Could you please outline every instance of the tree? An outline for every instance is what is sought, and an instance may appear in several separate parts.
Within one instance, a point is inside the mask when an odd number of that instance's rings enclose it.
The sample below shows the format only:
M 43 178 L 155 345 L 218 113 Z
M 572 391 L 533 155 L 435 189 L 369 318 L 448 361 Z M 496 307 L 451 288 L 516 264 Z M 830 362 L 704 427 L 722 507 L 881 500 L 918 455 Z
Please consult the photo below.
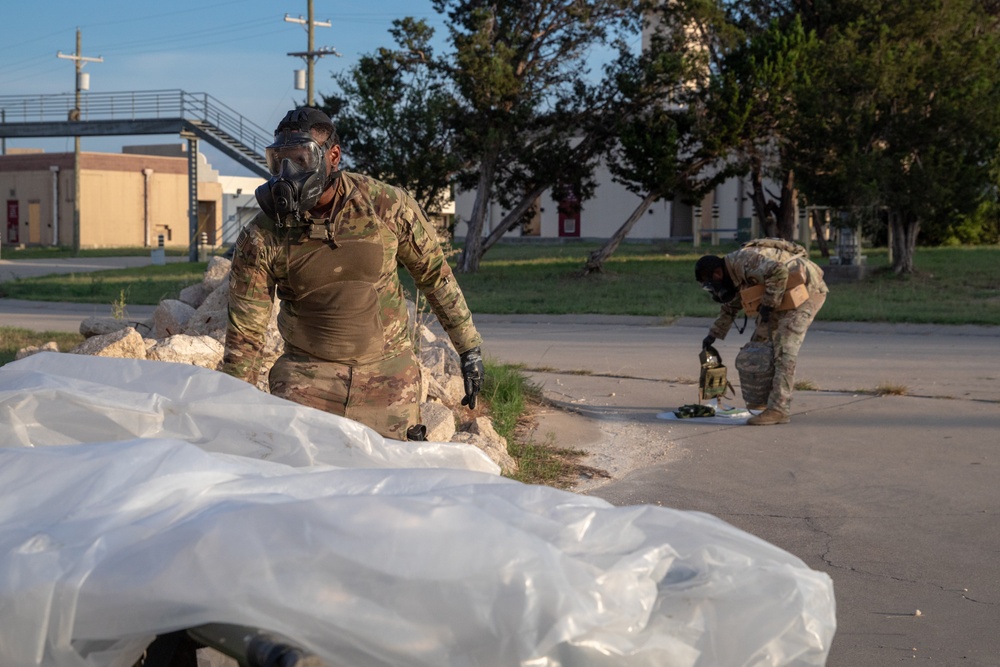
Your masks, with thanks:
M 434 31 L 424 22 L 407 18 L 394 21 L 391 31 L 399 49 L 380 48 L 375 53 L 362 56 L 356 65 L 345 73 L 333 76 L 341 92 L 324 97 L 323 109 L 335 119 L 345 153 L 352 167 L 374 177 L 408 189 L 425 210 L 436 212 L 450 195 L 451 185 L 460 165 L 453 148 L 455 103 L 446 81 L 422 64 L 422 60 L 434 56 L 429 45 Z
M 814 197 L 840 206 L 884 209 L 890 230 L 893 270 L 900 274 L 913 272 L 913 252 L 922 224 L 935 224 L 974 211 L 988 191 L 990 168 L 1000 141 L 1000 83 L 997 66 L 1000 61 L 1000 42 L 995 18 L 976 0 L 858 0 L 840 9 L 845 12 L 813 52 L 815 75 L 811 91 L 799 97 L 801 123 L 792 142 L 795 163 L 812 165 L 801 184 Z
M 496 195 L 497 175 L 527 161 L 529 155 L 553 154 L 550 146 L 566 145 L 565 128 L 551 124 L 575 113 L 565 109 L 573 101 L 574 84 L 586 70 L 585 61 L 591 47 L 606 41 L 617 28 L 638 22 L 637 0 L 434 0 L 435 10 L 448 16 L 454 52 L 448 60 L 428 61 L 437 71 L 447 71 L 462 109 L 456 144 L 469 169 L 464 182 L 474 181 L 476 195 L 458 268 L 460 272 L 476 272 L 484 250 L 482 236 L 489 201 Z M 540 180 L 514 174 L 511 182 L 535 181 L 533 190 L 543 189 Z
M 481 255 L 485 253 L 507 233 L 531 218 L 542 194 L 549 189 L 558 205 L 563 193 L 572 192 L 579 200 L 590 199 L 596 187 L 594 171 L 600 156 L 613 138 L 614 128 L 604 119 L 612 115 L 616 105 L 615 94 L 581 81 L 576 83 L 569 102 L 539 115 L 525 130 L 528 139 L 521 144 L 515 156 L 500 161 L 495 174 L 493 195 L 507 213 L 481 241 Z M 468 172 L 467 180 L 458 182 L 467 190 L 475 189 L 478 182 L 476 172 Z
M 807 85 L 809 77 L 805 55 L 812 40 L 796 17 L 789 21 L 772 20 L 762 31 L 739 34 L 732 47 L 723 50 L 716 63 L 705 95 L 706 117 L 712 129 L 705 135 L 717 144 L 719 153 L 728 152 L 728 164 L 731 169 L 748 175 L 751 187 L 750 199 L 766 235 L 791 240 L 795 233 L 795 215 L 798 195 L 795 180 L 795 171 L 787 156 L 787 135 L 797 122 L 796 91 Z M 766 178 L 779 183 L 780 192 L 770 192 L 765 187 Z
M 604 262 L 612 255 L 650 205 L 658 199 L 671 198 L 697 199 L 726 176 L 725 172 L 709 169 L 717 157 L 705 151 L 705 144 L 696 133 L 697 107 L 693 107 L 694 98 L 689 81 L 700 68 L 699 59 L 693 58 L 683 31 L 669 30 L 660 22 L 660 29 L 652 35 L 647 48 L 639 57 L 622 48 L 616 62 L 608 70 L 606 89 L 616 91 L 621 98 L 617 111 L 607 122 L 614 128 L 614 140 L 608 153 L 608 165 L 614 180 L 642 198 L 638 205 L 602 247 L 591 253 L 582 271 L 583 275 L 603 271 Z

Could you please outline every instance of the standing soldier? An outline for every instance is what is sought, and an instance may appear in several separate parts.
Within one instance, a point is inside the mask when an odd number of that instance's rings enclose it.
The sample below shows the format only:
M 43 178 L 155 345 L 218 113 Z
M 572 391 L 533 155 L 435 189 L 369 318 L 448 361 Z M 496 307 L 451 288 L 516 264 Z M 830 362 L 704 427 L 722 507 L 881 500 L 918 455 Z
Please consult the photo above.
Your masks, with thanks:
M 341 149 L 332 120 L 319 109 L 306 107 L 290 110 L 276 128 L 274 143 L 265 150 L 271 178 L 255 192 L 262 211 L 240 232 L 230 274 L 228 323 L 222 371 L 252 383 L 257 383 L 269 313 L 276 294 L 281 301 L 277 324 L 286 347 L 268 375 L 271 394 L 362 422 L 386 437 L 399 440 L 421 439 L 419 405 L 420 373 L 408 332 L 408 313 L 396 266 L 401 263 L 409 272 L 460 355 L 466 395 L 461 403 L 473 410 L 484 375 L 481 342 L 464 297 L 421 208 L 407 192 L 363 175 L 340 171 Z
M 760 341 L 770 339 L 773 345 L 774 377 L 766 408 L 763 412 L 750 418 L 747 423 L 753 425 L 783 424 L 790 422 L 790 408 L 797 356 L 808 328 L 823 305 L 828 291 L 821 268 L 808 259 L 808 252 L 797 244 L 779 239 L 761 239 L 744 244 L 739 250 L 721 257 L 706 254 L 696 262 L 695 272 L 697 281 L 722 305 L 720 313 L 703 342 L 703 349 L 713 344 L 716 339 L 724 339 L 743 305 L 739 291 L 757 285 L 764 287 L 758 312 L 757 326 L 751 340 Z M 803 279 L 807 298 L 793 308 L 780 309 L 790 274 L 797 274 Z

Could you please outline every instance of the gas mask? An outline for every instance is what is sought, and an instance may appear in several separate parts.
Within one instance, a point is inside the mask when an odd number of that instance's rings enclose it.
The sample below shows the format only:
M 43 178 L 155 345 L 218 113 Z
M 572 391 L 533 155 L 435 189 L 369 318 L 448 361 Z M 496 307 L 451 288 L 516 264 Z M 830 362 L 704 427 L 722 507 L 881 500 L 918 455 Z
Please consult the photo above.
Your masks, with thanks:
M 738 292 L 735 285 L 730 278 L 725 277 L 721 280 L 715 281 L 708 281 L 701 283 L 703 289 L 710 293 L 712 299 L 718 303 L 723 304 L 733 300 L 737 296 Z
M 323 191 L 332 179 L 328 177 L 325 155 L 330 146 L 320 146 L 309 132 L 286 130 L 279 133 L 274 143 L 265 149 L 266 158 L 271 177 L 268 181 L 257 188 L 255 195 L 261 210 L 281 227 L 286 225 L 293 226 L 301 223 L 303 214 L 315 207 Z M 334 178 L 340 172 L 334 172 Z

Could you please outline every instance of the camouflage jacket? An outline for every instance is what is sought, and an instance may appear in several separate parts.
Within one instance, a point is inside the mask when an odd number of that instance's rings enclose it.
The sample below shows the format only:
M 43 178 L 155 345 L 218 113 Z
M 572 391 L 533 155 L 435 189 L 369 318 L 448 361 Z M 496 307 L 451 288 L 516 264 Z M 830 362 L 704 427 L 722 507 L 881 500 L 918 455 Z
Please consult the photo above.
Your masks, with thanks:
M 803 276 L 809 294 L 828 294 L 828 288 L 823 279 L 823 270 L 808 258 L 808 252 L 800 245 L 780 239 L 758 239 L 744 244 L 739 250 L 728 254 L 724 257 L 727 270 L 738 291 L 754 285 L 765 285 L 765 292 L 760 304 L 774 308 L 781 302 L 789 273 L 800 272 Z M 710 335 L 723 340 L 743 306 L 738 294 L 734 299 L 722 305 L 720 313 L 710 329 Z
M 394 357 L 411 346 L 404 293 L 396 272 L 399 263 L 407 269 L 459 353 L 481 344 L 482 340 L 474 325 L 465 298 L 420 206 L 403 190 L 359 174 L 342 172 L 334 207 L 324 218 L 310 218 L 304 226 L 277 228 L 276 223 L 261 212 L 240 232 L 230 274 L 228 323 L 222 371 L 256 384 L 270 311 L 275 295 L 281 300 L 277 326 L 286 343 L 315 357 L 350 365 L 366 364 Z

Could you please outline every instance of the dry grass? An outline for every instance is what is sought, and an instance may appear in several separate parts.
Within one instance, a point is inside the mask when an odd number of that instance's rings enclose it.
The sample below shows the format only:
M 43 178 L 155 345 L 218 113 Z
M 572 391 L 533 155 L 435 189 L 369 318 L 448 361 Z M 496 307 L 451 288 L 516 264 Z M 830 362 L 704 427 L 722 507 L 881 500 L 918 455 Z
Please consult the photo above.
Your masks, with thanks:
M 515 428 L 514 435 L 508 442 L 508 452 L 518 461 L 519 469 L 511 478 L 527 484 L 542 484 L 563 489 L 570 488 L 579 481 L 581 477 L 608 477 L 607 472 L 580 463 L 581 458 L 586 455 L 585 451 L 555 446 L 555 434 L 547 433 L 543 442 L 534 441 L 534 433 L 538 423 L 534 416 L 542 404 L 532 400 Z
M 872 393 L 878 396 L 905 396 L 909 394 L 908 388 L 904 385 L 889 383 L 879 383 Z
M 595 476 L 601 472 L 578 463 L 586 452 L 555 446 L 552 434 L 548 435 L 543 442 L 537 442 L 533 437 L 538 424 L 535 416 L 544 402 L 541 388 L 527 380 L 521 366 L 497 363 L 490 359 L 486 359 L 486 378 L 482 394 L 483 402 L 499 434 L 508 440 L 508 453 L 518 462 L 518 471 L 509 476 L 524 483 L 549 485 L 559 488 L 569 488 L 583 475 Z
M 17 353 L 20 349 L 32 346 L 40 346 L 50 342 L 55 342 L 61 351 L 68 351 L 83 341 L 83 336 L 74 333 L 58 332 L 35 332 L 23 329 L 10 327 L 0 327 L 0 366 L 13 361 Z

